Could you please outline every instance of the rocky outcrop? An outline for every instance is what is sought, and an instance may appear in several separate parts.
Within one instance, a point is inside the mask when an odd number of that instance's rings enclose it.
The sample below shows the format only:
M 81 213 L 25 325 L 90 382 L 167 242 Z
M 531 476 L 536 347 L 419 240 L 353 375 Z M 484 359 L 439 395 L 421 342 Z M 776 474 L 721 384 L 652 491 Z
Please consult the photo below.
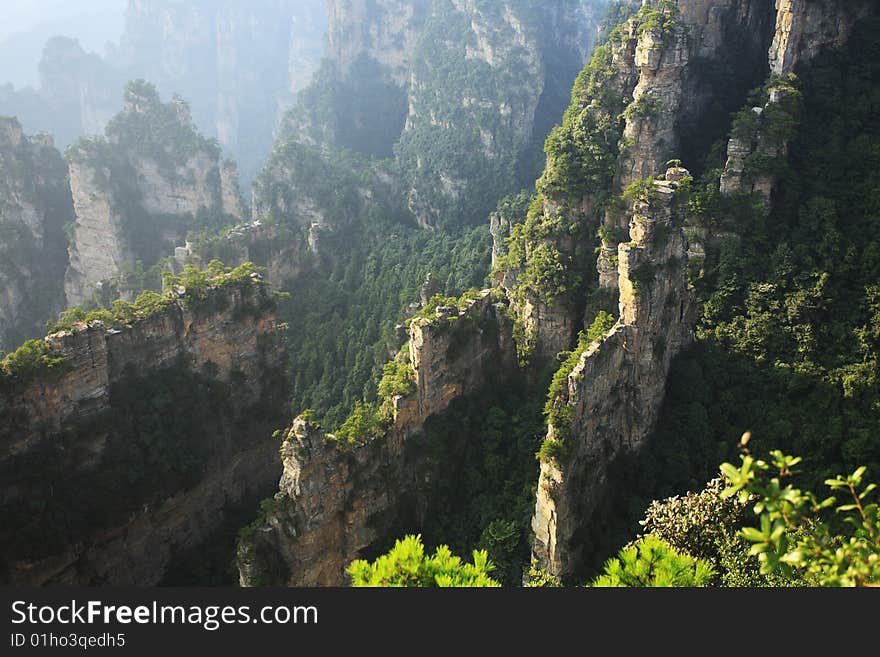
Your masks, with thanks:
M 769 55 L 770 72 L 779 75 L 786 75 L 794 71 L 799 64 L 810 61 L 824 48 L 839 48 L 845 44 L 857 21 L 864 18 L 877 9 L 871 0 L 776 0 L 777 15 L 775 32 Z
M 573 4 L 557 0 L 527 8 L 516 2 L 483 3 L 461 0 L 437 2 L 430 0 L 331 2 L 327 60 L 287 117 L 281 137 L 323 152 L 341 149 L 395 161 L 398 192 L 420 225 L 426 227 L 467 222 L 488 214 L 495 199 L 530 183 L 540 166 L 540 147 L 545 135 L 567 105 L 570 85 L 589 53 L 603 9 L 601 1 L 583 0 Z
M 71 189 L 76 216 L 69 245 L 70 264 L 65 281 L 67 305 L 76 306 L 107 295 L 105 288 L 112 287 L 115 294 L 133 294 L 141 290 L 135 284 L 129 290 L 121 280 L 124 273 L 134 271 L 136 262 L 147 268 L 171 254 L 176 245 L 182 244 L 189 230 L 225 225 L 240 220 L 243 207 L 234 177 L 234 167 L 221 163 L 219 147 L 196 132 L 185 102 L 176 97 L 168 104 L 161 103 L 155 89 L 144 83 L 132 83 L 126 91 L 124 109 L 108 127 L 105 138 L 82 139 L 68 150 Z
M 186 242 L 184 246 L 176 247 L 170 269 L 179 275 L 188 264 L 203 270 L 214 258 L 229 266 L 237 266 L 248 261 L 265 268 L 264 278 L 273 288 L 284 289 L 287 283 L 312 265 L 315 254 L 308 239 L 303 239 L 302 235 L 283 226 L 256 220 L 250 223 L 242 224 L 197 243 Z
M 633 205 L 630 223 L 631 242 L 619 244 L 619 321 L 604 337 L 584 350 L 567 380 L 567 386 L 556 403 L 569 409 L 548 427 L 547 439 L 559 445 L 556 457 L 543 458 L 532 525 L 535 535 L 532 554 L 538 566 L 562 578 L 577 573 L 590 532 L 590 520 L 606 492 L 608 466 L 619 454 L 641 447 L 652 429 L 665 393 L 666 379 L 672 359 L 690 342 L 696 314 L 687 276 L 687 242 L 682 227 L 684 215 L 682 200 L 677 194 L 680 179 L 688 173 L 682 169 L 670 169 L 664 181 L 658 181 Z
M 64 232 L 64 226 L 74 219 L 65 163 L 49 135 L 25 136 L 17 119 L 0 117 L 0 350 L 10 350 L 28 338 L 43 333 L 44 322 L 53 317 L 64 307 L 63 281 L 67 258 L 67 239 Z
M 328 21 L 326 57 L 333 62 L 342 77 L 347 77 L 356 61 L 363 58 L 374 61 L 396 86 L 403 87 L 409 82 L 413 53 L 431 4 L 431 0 L 328 0 Z
M 865 1 L 822 0 L 817 2 L 808 2 L 800 0 L 777 0 L 775 31 L 768 58 L 771 76 L 767 86 L 763 104 L 745 109 L 727 145 L 727 160 L 721 180 L 721 192 L 726 195 L 756 193 L 768 205 L 778 179 L 772 163 L 787 154 L 789 137 L 784 124 L 796 120 L 797 90 L 788 76 L 796 73 L 799 66 L 809 64 L 823 49 L 837 49 L 845 44 L 857 22 L 878 12 L 876 3 Z M 749 108 L 752 114 L 751 120 L 747 120 Z
M 530 213 L 513 251 L 516 255 L 500 279 L 512 302 L 529 353 L 540 363 L 546 363 L 573 344 L 578 329 L 592 321 L 583 311 L 596 312 L 591 296 L 613 294 L 618 288 L 618 245 L 626 240 L 629 216 L 620 204 L 607 202 L 608 196 L 620 198 L 631 185 L 662 171 L 673 157 L 690 155 L 701 160 L 709 143 L 726 133 L 728 123 L 716 119 L 737 109 L 748 90 L 766 78 L 766 52 L 772 33 L 772 6 L 740 0 L 717 0 L 679 4 L 648 1 L 612 31 L 576 84 L 566 120 L 548 139 L 547 165 L 537 185 L 540 213 Z M 587 253 L 598 247 L 598 257 L 594 268 Z M 599 245 L 592 242 L 598 231 Z
M 199 545 L 241 501 L 265 492 L 277 478 L 276 443 L 268 437 L 282 417 L 285 402 L 284 351 L 277 329 L 273 298 L 259 279 L 219 284 L 201 299 L 182 293 L 131 324 L 111 328 L 97 320 L 46 337 L 42 346 L 56 363 L 55 367 L 0 372 L 0 405 L 5 420 L 0 427 L 0 450 L 3 580 L 17 585 L 74 584 L 157 584 L 177 554 Z
M 400 528 L 406 518 L 418 518 L 420 486 L 424 483 L 419 473 L 420 453 L 413 440 L 430 415 L 444 412 L 453 398 L 480 390 L 503 372 L 515 369 L 511 327 L 503 307 L 495 304 L 488 289 L 458 306 L 440 306 L 431 317 L 421 316 L 410 321 L 408 362 L 414 373 L 415 392 L 388 400 L 391 407 L 391 426 L 383 435 L 352 444 L 341 442 L 301 416 L 286 433 L 281 448 L 283 469 L 278 492 L 263 518 L 249 528 L 239 545 L 238 561 L 241 585 L 338 586 L 345 582 L 344 567 Z

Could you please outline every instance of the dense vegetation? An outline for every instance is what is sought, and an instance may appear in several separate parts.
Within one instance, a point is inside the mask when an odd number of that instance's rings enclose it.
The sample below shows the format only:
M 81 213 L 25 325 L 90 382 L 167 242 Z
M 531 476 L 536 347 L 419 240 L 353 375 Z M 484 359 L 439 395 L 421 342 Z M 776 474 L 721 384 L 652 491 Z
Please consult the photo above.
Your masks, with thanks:
M 651 458 L 668 483 L 687 487 L 711 477 L 717 462 L 731 457 L 732 437 L 751 427 L 758 442 L 771 438 L 785 451 L 804 454 L 815 483 L 861 464 L 880 471 L 880 445 L 876 438 L 880 383 L 877 375 L 880 350 L 880 297 L 877 286 L 880 275 L 880 203 L 876 194 L 880 186 L 880 131 L 874 118 L 880 110 L 880 45 L 874 20 L 858 27 L 849 48 L 839 53 L 825 53 L 800 74 L 801 110 L 775 117 L 772 128 L 792 135 L 790 155 L 774 164 L 783 177 L 781 192 L 769 211 L 745 198 L 725 200 L 713 193 L 697 196 L 703 206 L 736 235 L 710 247 L 695 281 L 703 310 L 695 347 L 676 362 Z
M 718 193 L 722 150 L 712 149 L 702 178 L 694 183 L 691 208 L 695 224 L 722 237 L 706 241 L 706 259 L 692 263 L 693 280 L 702 309 L 694 346 L 673 362 L 658 426 L 641 456 L 623 458 L 612 468 L 616 489 L 629 491 L 625 503 L 610 504 L 605 513 L 607 535 L 593 537 L 606 553 L 627 542 L 638 529 L 636 522 L 649 501 L 700 488 L 717 474 L 717 464 L 735 457 L 736 439 L 747 428 L 754 432 L 753 442 L 765 449 L 770 439 L 785 452 L 804 454 L 802 482 L 814 491 L 827 479 L 865 464 L 871 472 L 880 472 L 880 444 L 876 439 L 878 403 L 878 281 L 880 277 L 878 211 L 880 132 L 874 118 L 880 108 L 877 22 L 860 25 L 846 51 L 825 53 L 799 72 L 799 80 L 772 79 L 769 86 L 782 88 L 785 101 L 757 122 L 744 111 L 736 115 L 732 129 L 738 137 L 762 127 L 771 139 L 790 138 L 789 153 L 745 172 L 747 176 L 780 175 L 780 190 L 768 208 L 759 197 L 740 193 L 727 198 Z M 717 569 L 728 582 L 766 583 L 756 568 L 734 568 Z M 767 86 L 751 96 L 750 105 L 767 101 Z M 730 546 L 721 547 L 715 560 L 731 560 Z
M 414 308 L 419 299 L 419 288 L 430 272 L 443 293 L 456 294 L 473 287 L 483 287 L 489 267 L 490 239 L 485 227 L 450 233 L 432 233 L 385 218 L 376 212 L 366 225 L 354 224 L 342 234 L 329 234 L 325 246 L 334 256 L 327 266 L 301 275 L 287 287 L 291 295 L 279 308 L 280 320 L 291 326 L 287 334 L 294 414 L 310 407 L 323 426 L 332 429 L 343 422 L 356 401 L 377 402 L 378 385 L 386 362 L 397 353 L 405 338 L 395 328 Z
M 866 468 L 862 466 L 848 476 L 838 475 L 824 483 L 839 495 L 823 498 L 792 483 L 802 459 L 774 451 L 769 462 L 751 456 L 747 447 L 751 434 L 745 434 L 739 444 L 743 451 L 740 468 L 726 462 L 720 466 L 726 480 L 715 479 L 700 492 L 652 503 L 642 523 L 644 534 L 620 550 L 618 554 L 606 561 L 602 572 L 587 585 L 597 587 L 695 587 L 708 586 L 747 587 L 829 586 L 836 587 L 875 586 L 880 584 L 880 507 L 874 500 L 878 485 L 864 483 Z M 358 585 L 385 586 L 434 586 L 432 578 L 415 575 L 433 564 L 419 565 L 424 559 L 420 538 L 408 537 L 371 565 L 362 561 L 353 563 L 348 571 Z M 560 580 L 532 566 L 528 574 L 527 587 L 560 587 Z M 447 584 L 457 586 L 484 586 L 480 580 L 461 577 Z M 475 564 L 486 564 L 491 552 L 475 553 Z M 451 557 L 445 545 L 437 549 L 446 564 Z M 756 515 L 759 527 L 750 526 Z M 461 562 L 452 560 L 457 572 Z
M 505 375 L 506 385 L 453 401 L 447 413 L 429 418 L 425 425 L 424 435 L 414 438 L 416 447 L 422 455 L 423 466 L 428 474 L 423 492 L 427 505 L 419 529 L 429 545 L 449 544 L 456 553 L 466 553 L 473 545 L 486 550 L 497 569 L 494 576 L 504 585 L 517 585 L 522 581 L 524 565 L 528 564 L 538 465 L 534 457 L 546 430 L 541 414 L 540 385 L 529 386 Z

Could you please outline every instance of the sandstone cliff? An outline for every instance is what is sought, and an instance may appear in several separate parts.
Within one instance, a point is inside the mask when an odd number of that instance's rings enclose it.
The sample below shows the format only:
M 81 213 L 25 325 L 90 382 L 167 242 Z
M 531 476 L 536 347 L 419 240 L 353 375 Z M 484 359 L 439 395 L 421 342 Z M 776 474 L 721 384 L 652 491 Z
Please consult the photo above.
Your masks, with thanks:
M 529 183 L 539 169 L 542 139 L 567 104 L 571 83 L 591 49 L 604 3 L 590 0 L 572 3 L 556 1 L 528 7 L 516 2 L 488 3 L 417 0 L 382 0 L 378 2 L 331 3 L 327 58 L 312 85 L 304 91 L 297 106 L 289 112 L 282 137 L 324 151 L 343 148 L 373 157 L 394 158 L 398 189 L 418 223 L 426 227 L 472 221 L 488 213 L 495 198 Z
M 125 282 L 124 275 L 135 271 L 137 261 L 146 269 L 172 253 L 175 246 L 183 243 L 188 231 L 236 223 L 243 211 L 233 167 L 221 164 L 219 147 L 195 132 L 187 104 L 176 96 L 168 105 L 161 103 L 155 89 L 144 83 L 131 83 L 126 91 L 124 109 L 108 126 L 105 137 L 82 139 L 68 150 L 71 189 L 76 216 L 69 245 L 70 265 L 66 275 L 65 288 L 68 306 L 80 305 L 97 297 L 106 301 L 108 283 L 118 295 L 143 289 L 143 281 Z
M 714 103 L 740 103 L 757 70 L 765 84 L 765 105 L 739 113 L 728 149 L 728 163 L 720 184 L 722 194 L 756 193 L 769 204 L 776 181 L 774 161 L 786 155 L 788 134 L 797 110 L 797 89 L 787 75 L 822 49 L 842 44 L 857 17 L 867 15 L 870 3 L 804 3 L 778 2 L 775 16 L 761 3 L 718 0 L 714 2 L 680 3 L 680 12 L 671 11 L 661 3 L 648 3 L 623 29 L 623 45 L 628 34 L 636 37 L 617 53 L 631 53 L 630 63 L 612 54 L 610 61 L 617 80 L 639 80 L 631 91 L 633 102 L 626 111 L 612 189 L 637 200 L 628 213 L 611 204 L 605 209 L 599 260 L 600 286 L 617 288 L 619 321 L 601 342 L 586 348 L 567 380 L 567 388 L 555 402 L 561 409 L 551 416 L 535 507 L 533 557 L 538 566 L 564 578 L 578 573 L 591 542 L 593 516 L 612 492 L 608 488 L 608 467 L 619 453 L 639 449 L 648 439 L 662 401 L 671 358 L 687 345 L 695 319 L 686 277 L 688 245 L 681 228 L 689 218 L 680 198 L 689 186 L 685 170 L 672 167 L 663 181 L 650 180 L 665 161 L 679 153 L 690 155 L 699 152 L 696 129 L 705 130 L 702 152 L 708 151 L 715 128 L 706 115 Z M 731 63 L 744 74 L 726 89 L 716 72 Z M 553 346 L 563 345 L 552 325 L 549 333 Z M 627 223 L 630 241 L 614 236 Z M 540 341 L 543 318 L 537 317 L 535 335 Z M 737 53 L 738 61 L 729 61 L 728 48 Z
M 379 435 L 350 443 L 328 434 L 301 416 L 286 433 L 280 450 L 283 469 L 278 492 L 262 518 L 252 525 L 239 545 L 238 561 L 241 585 L 337 586 L 345 583 L 344 567 L 400 529 L 404 518 L 418 517 L 420 502 L 420 456 L 412 441 L 430 415 L 443 412 L 454 398 L 472 393 L 515 368 L 511 329 L 503 307 L 495 304 L 488 289 L 456 306 L 438 306 L 433 315 L 412 319 L 409 328 L 410 340 L 406 360 L 413 373 L 414 392 L 387 400 L 390 427 Z
M 43 323 L 64 308 L 63 277 L 67 259 L 67 239 L 64 232 L 64 226 L 74 219 L 65 163 L 48 135 L 25 136 L 17 119 L 0 118 L 0 264 L 0 350 L 9 350 L 30 337 L 43 333 Z
M 547 165 L 537 185 L 538 197 L 499 273 L 499 281 L 510 297 L 529 354 L 544 364 L 571 345 L 578 329 L 592 320 L 583 311 L 595 312 L 595 286 L 613 293 L 617 287 L 617 246 L 626 240 L 629 216 L 608 198 L 620 195 L 633 183 L 662 171 L 669 160 L 676 157 L 701 160 L 707 145 L 727 132 L 726 114 L 738 108 L 748 90 L 763 81 L 773 17 L 768 4 L 720 0 L 716 2 L 682 3 L 680 10 L 668 3 L 650 2 L 613 30 L 574 85 L 573 102 L 562 125 L 555 129 L 547 143 Z M 594 246 L 599 248 L 598 280 L 589 255 Z M 543 275 L 548 268 L 557 271 L 551 278 Z
M 691 340 L 695 314 L 687 276 L 687 243 L 683 229 L 687 196 L 676 198 L 687 172 L 683 169 L 670 169 L 664 181 L 655 181 L 633 205 L 630 223 L 630 242 L 619 244 L 619 322 L 600 340 L 583 351 L 555 405 L 559 410 L 552 416 L 546 440 L 554 444 L 556 455 L 542 459 L 533 526 L 535 536 L 533 554 L 538 566 L 560 577 L 577 571 L 590 531 L 590 520 L 607 491 L 607 468 L 619 453 L 641 448 L 655 421 L 662 401 L 671 361 Z
M 274 301 L 260 279 L 223 280 L 198 297 L 179 291 L 149 313 L 113 329 L 96 320 L 50 335 L 35 348 L 45 351 L 44 365 L 0 371 L 0 407 L 5 420 L 0 427 L 0 470 L 2 474 L 2 544 L 3 580 L 15 584 L 157 584 L 178 554 L 201 544 L 235 506 L 267 491 L 277 478 L 276 445 L 269 437 L 275 424 L 282 422 L 285 400 L 283 347 L 276 329 Z

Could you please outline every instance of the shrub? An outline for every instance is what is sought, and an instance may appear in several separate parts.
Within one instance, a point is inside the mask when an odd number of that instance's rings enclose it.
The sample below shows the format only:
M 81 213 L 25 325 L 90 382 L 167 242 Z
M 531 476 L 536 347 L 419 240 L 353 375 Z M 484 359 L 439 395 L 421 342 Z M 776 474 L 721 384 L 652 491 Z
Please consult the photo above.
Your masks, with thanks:
M 605 564 L 604 573 L 590 584 L 594 587 L 697 587 L 707 585 L 714 575 L 714 570 L 711 564 L 678 552 L 669 544 L 654 536 L 646 536 L 634 544 L 623 549 Z
M 27 379 L 41 373 L 62 371 L 65 365 L 65 359 L 52 350 L 47 342 L 43 340 L 28 340 L 13 352 L 5 356 L 0 363 L 0 375 L 7 377 L 16 377 L 20 379 Z
M 473 564 L 463 562 L 460 557 L 453 555 L 447 545 L 438 546 L 433 555 L 426 555 L 420 535 L 409 535 L 397 541 L 391 551 L 379 557 L 372 563 L 362 560 L 353 561 L 346 570 L 354 587 L 497 587 L 501 585 L 488 575 L 495 569 L 485 551 L 473 551 Z

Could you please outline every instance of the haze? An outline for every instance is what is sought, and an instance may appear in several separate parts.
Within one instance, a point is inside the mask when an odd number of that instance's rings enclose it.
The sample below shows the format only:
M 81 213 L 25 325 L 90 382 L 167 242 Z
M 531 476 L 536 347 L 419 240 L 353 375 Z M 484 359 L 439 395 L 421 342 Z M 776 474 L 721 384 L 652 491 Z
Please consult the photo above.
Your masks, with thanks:
M 46 40 L 59 35 L 77 38 L 85 50 L 103 53 L 108 42 L 118 43 L 123 28 L 126 0 L 93 0 L 74 2 L 67 0 L 4 0 L 3 5 L 4 20 L 0 25 L 0 83 L 12 83 L 17 87 L 36 84 L 38 79 L 38 63 Z

